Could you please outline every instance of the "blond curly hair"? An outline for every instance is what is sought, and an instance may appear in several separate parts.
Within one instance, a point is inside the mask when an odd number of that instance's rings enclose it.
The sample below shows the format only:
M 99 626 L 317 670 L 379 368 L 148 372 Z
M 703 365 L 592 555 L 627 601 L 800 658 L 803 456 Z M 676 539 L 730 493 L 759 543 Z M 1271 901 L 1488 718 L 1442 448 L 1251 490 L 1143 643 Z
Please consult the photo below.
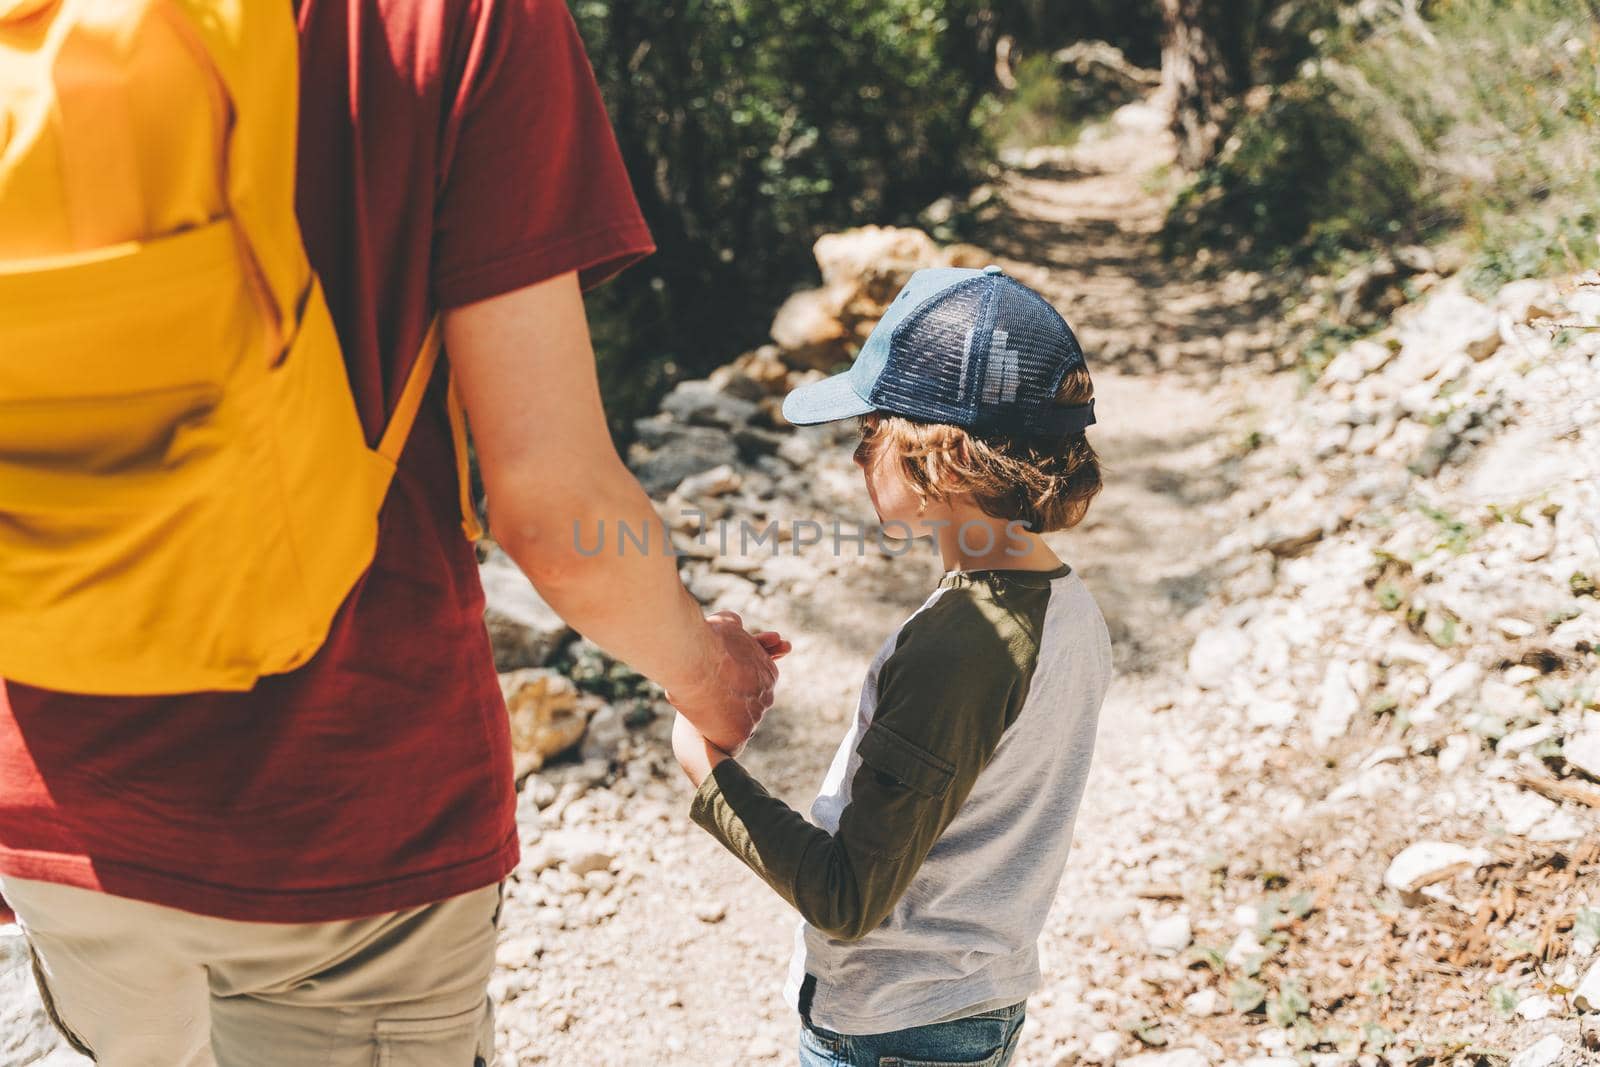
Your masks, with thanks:
M 874 456 L 884 451 L 897 456 L 906 481 L 924 505 L 966 493 L 990 517 L 1021 522 L 1034 533 L 1068 529 L 1080 523 L 1103 486 L 1099 458 L 1082 432 L 1050 437 L 979 434 L 949 424 L 927 423 L 884 413 L 863 416 L 859 456 Z M 1069 371 L 1054 399 L 1060 405 L 1084 404 L 1093 398 L 1093 385 L 1086 368 L 1080 365 Z

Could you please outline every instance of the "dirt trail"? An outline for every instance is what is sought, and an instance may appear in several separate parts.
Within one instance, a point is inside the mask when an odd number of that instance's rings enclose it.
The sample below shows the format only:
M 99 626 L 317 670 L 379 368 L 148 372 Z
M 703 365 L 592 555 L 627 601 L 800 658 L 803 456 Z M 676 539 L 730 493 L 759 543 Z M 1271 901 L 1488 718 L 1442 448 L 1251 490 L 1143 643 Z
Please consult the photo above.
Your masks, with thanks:
M 1100 422 L 1091 434 L 1107 465 L 1107 487 L 1083 526 L 1059 538 L 1058 550 L 1083 574 L 1111 625 L 1119 677 L 1105 709 L 1095 767 L 1076 835 L 1073 868 L 1101 872 L 1122 862 L 1117 813 L 1127 768 L 1145 759 L 1159 724 L 1150 709 L 1172 690 L 1191 637 L 1182 616 L 1206 596 L 1207 575 L 1194 564 L 1195 551 L 1220 536 L 1204 506 L 1229 492 L 1227 456 L 1241 413 L 1290 387 L 1260 370 L 1240 375 L 1238 365 L 1267 348 L 1253 308 L 1229 299 L 1228 286 L 1198 284 L 1178 276 L 1159 255 L 1160 170 L 1171 156 L 1167 135 L 1148 121 L 1112 128 L 1109 137 L 1007 178 L 1008 213 L 982 241 L 1008 270 L 1051 296 L 1080 334 L 1095 378 Z M 597 791 L 542 824 L 607 828 L 622 874 L 596 924 L 512 897 L 501 991 L 511 996 L 502 1010 L 502 1047 L 520 1062 L 571 1065 L 790 1062 L 795 1022 L 779 997 L 795 924 L 778 899 L 686 820 L 687 786 L 675 780 L 662 788 L 647 782 L 630 798 Z M 938 570 L 930 554 L 889 559 L 872 554 L 825 561 L 804 594 L 765 599 L 749 621 L 782 629 L 795 639 L 776 706 L 749 753 L 753 769 L 781 795 L 803 810 L 834 753 L 864 668 L 881 638 L 925 597 Z M 1063 959 L 1089 948 L 1101 911 L 1078 906 L 1070 880 L 1057 904 L 1045 947 L 1046 959 Z M 1027 1031 L 1018 1064 L 1055 1064 L 1069 1028 L 1083 1028 L 1043 1003 Z M 826 472 L 846 486 L 852 477 L 842 448 Z M 1041 999 L 1057 1003 L 1072 999 L 1058 991 Z

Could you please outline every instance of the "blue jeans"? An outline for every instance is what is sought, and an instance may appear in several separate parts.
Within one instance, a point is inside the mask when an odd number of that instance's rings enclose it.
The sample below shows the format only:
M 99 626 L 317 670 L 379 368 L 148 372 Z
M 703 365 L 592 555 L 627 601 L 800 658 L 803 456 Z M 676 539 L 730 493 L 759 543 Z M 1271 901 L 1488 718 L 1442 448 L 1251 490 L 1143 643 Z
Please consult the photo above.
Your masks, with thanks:
M 954 1020 L 875 1035 L 841 1035 L 802 1021 L 799 1046 L 800 1067 L 979 1067 L 1004 1067 L 1012 1060 L 1024 1021 L 1025 1001 L 1012 1006 Z

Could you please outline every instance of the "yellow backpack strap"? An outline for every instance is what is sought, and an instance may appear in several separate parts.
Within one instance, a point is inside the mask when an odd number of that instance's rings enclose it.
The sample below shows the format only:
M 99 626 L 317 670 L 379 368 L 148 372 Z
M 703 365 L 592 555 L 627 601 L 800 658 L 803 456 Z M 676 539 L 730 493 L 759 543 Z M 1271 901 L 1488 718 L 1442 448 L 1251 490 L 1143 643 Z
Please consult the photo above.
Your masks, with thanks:
M 401 453 L 413 427 L 437 364 L 440 350 L 441 320 L 436 316 L 430 324 L 418 355 L 409 373 L 399 401 L 378 445 L 377 452 L 394 465 L 398 465 Z M 458 479 L 463 532 L 468 539 L 476 541 L 485 535 L 472 504 L 466 417 L 452 374 L 447 391 L 447 401 Z

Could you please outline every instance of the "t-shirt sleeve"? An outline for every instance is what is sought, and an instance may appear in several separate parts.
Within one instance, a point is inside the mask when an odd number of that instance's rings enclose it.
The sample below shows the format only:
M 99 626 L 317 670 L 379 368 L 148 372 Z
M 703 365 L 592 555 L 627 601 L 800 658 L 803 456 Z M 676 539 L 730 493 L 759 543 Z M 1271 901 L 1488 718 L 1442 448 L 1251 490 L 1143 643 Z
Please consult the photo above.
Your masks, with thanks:
M 950 594 L 942 608 L 906 625 L 900 644 L 881 669 L 875 717 L 857 745 L 858 766 L 835 834 L 814 826 L 769 793 L 733 760 L 723 760 L 703 783 L 691 806 L 691 817 L 791 903 L 812 926 L 837 939 L 857 940 L 878 926 L 904 894 L 932 848 L 959 811 L 1025 699 L 1029 670 L 1012 647 L 982 619 L 961 594 Z
M 654 250 L 651 237 L 641 215 L 593 73 L 573 19 L 562 0 L 482 0 L 464 30 L 460 79 L 445 138 L 433 264 L 435 297 L 446 308 L 475 302 L 576 270 L 584 288 L 593 287 Z

